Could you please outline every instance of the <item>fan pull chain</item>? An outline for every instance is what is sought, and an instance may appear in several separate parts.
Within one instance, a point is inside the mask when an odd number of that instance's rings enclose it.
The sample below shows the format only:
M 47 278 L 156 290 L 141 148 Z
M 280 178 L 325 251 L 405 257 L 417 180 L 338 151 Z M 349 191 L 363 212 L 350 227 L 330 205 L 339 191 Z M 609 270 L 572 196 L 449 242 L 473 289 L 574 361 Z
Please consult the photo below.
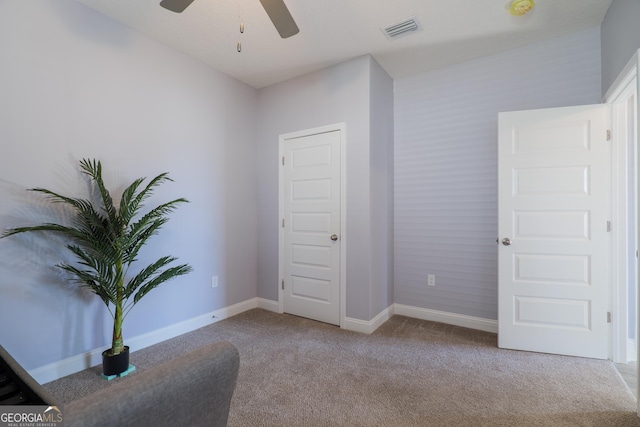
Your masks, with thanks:
M 240 22 L 240 33 L 243 34 L 245 29 L 244 24 L 243 22 Z M 243 50 L 242 49 L 241 41 L 238 41 L 237 46 L 237 50 L 239 53 Z

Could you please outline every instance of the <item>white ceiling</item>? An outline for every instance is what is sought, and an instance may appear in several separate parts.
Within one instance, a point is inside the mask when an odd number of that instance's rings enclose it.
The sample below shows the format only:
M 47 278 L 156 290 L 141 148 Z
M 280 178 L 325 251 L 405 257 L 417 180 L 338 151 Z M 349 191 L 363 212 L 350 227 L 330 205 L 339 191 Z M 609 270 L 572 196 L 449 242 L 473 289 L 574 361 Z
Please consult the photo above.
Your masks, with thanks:
M 504 8 L 508 0 L 284 0 L 300 29 L 299 34 L 287 39 L 280 38 L 258 0 L 196 0 L 180 15 L 159 7 L 160 0 L 76 0 L 81 3 L 146 34 L 256 88 L 260 88 L 365 54 L 371 53 L 392 78 L 402 78 L 532 43 L 597 26 L 601 23 L 612 0 L 536 0 L 536 8 L 524 17 L 514 17 Z M 424 30 L 390 42 L 380 29 L 414 16 L 421 22 Z M 245 23 L 245 34 L 239 34 L 240 21 Z M 239 40 L 242 44 L 242 52 L 238 53 L 236 47 Z

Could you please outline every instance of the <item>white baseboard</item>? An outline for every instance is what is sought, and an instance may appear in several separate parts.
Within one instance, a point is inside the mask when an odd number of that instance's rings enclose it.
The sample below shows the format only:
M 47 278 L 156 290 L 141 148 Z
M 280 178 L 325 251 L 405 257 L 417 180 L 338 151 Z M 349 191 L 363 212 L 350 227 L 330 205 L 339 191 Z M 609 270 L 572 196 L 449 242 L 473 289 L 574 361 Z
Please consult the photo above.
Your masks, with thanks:
M 342 329 L 368 334 L 373 332 L 395 314 L 495 333 L 499 332 L 497 322 L 493 320 L 433 310 L 398 304 L 393 304 L 369 321 L 345 317 Z M 236 304 L 141 335 L 127 339 L 126 344 L 136 351 L 158 343 L 192 331 L 255 308 L 260 308 L 279 313 L 279 302 L 260 298 L 252 299 Z M 31 370 L 28 372 L 38 383 L 43 384 L 86 369 L 101 363 L 103 347 Z
M 213 311 L 160 329 L 127 339 L 126 343 L 132 350 L 139 350 L 214 323 L 241 313 L 259 306 L 258 297 L 249 300 Z M 30 370 L 29 374 L 40 384 L 44 384 L 102 363 L 102 352 L 106 348 L 103 347 L 53 363 Z
M 344 329 L 361 333 L 369 334 L 373 333 L 376 329 L 389 319 L 393 314 L 393 305 L 379 313 L 374 319 L 367 321 L 358 319 L 345 317 L 345 318 L 341 327 Z M 258 307 L 267 310 L 278 313 L 282 313 L 279 306 L 279 302 L 262 298 L 258 298 Z
M 257 298 L 257 307 L 263 309 L 277 313 L 282 313 L 279 306 L 279 302 L 262 298 Z
M 394 313 L 394 307 L 395 306 L 391 305 L 376 316 L 372 320 L 368 321 L 345 317 L 342 328 L 348 330 L 367 334 L 371 334 L 379 327 L 389 319 Z
M 213 312 L 213 315 L 217 318 L 213 323 L 236 315 L 255 308 L 258 308 L 258 298 L 253 298 L 230 306 L 219 309 Z
M 497 320 L 488 319 L 440 311 L 416 307 L 398 304 L 394 304 L 394 314 L 425 320 L 437 322 L 474 329 L 494 333 L 498 333 L 498 324 Z
M 498 325 L 496 320 L 487 319 L 434 310 L 398 304 L 393 304 L 370 321 L 365 321 L 352 318 L 345 318 L 342 328 L 353 331 L 370 334 L 395 314 L 425 320 L 437 322 L 479 330 L 495 333 L 498 333 Z

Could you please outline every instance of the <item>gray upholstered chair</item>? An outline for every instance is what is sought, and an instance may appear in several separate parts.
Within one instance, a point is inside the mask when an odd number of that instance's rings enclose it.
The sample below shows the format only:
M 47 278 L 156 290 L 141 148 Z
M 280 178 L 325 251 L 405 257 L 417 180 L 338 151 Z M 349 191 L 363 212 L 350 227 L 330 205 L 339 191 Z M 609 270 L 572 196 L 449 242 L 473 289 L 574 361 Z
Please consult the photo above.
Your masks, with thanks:
M 65 427 L 84 427 L 109 425 L 130 426 L 226 426 L 233 392 L 235 388 L 239 366 L 239 355 L 237 350 L 230 342 L 220 341 L 208 345 L 158 366 L 131 376 L 115 384 L 62 407 Z M 60 406 L 56 399 L 37 383 L 1 346 L 0 356 L 23 384 L 30 388 L 31 401 L 37 404 L 39 399 L 47 404 Z

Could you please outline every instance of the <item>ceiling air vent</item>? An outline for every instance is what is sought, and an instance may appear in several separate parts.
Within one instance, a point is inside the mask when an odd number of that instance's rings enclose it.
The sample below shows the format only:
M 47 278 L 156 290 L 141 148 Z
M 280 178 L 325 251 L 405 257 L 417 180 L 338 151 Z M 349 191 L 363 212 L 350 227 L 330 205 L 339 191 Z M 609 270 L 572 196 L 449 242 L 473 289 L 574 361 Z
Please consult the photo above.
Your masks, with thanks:
M 412 17 L 403 21 L 387 27 L 381 29 L 382 31 L 389 40 L 393 40 L 422 30 L 422 26 L 416 17 Z

